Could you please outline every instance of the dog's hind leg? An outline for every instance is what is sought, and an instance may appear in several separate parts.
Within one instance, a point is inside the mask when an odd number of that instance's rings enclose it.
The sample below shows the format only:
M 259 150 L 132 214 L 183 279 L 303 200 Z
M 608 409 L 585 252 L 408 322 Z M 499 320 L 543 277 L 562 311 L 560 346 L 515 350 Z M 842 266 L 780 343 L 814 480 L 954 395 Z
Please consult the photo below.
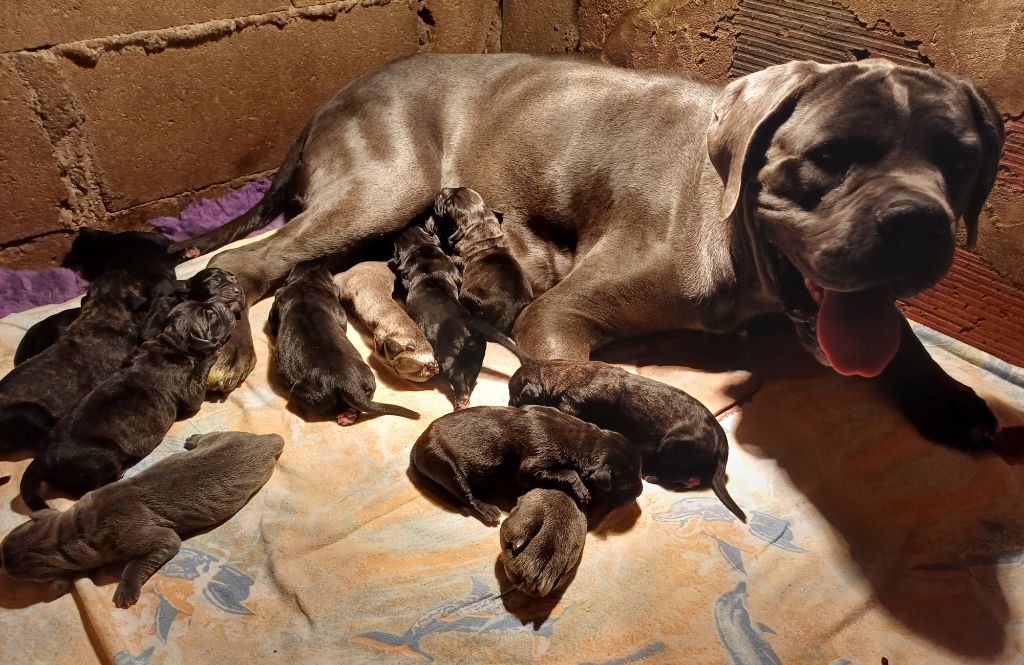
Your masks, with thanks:
M 181 539 L 173 529 L 162 527 L 156 527 L 134 534 L 132 538 L 146 543 L 151 549 L 147 552 L 131 560 L 123 570 L 120 582 L 114 594 L 114 605 L 120 608 L 130 607 L 138 601 L 143 584 L 165 564 L 177 554 L 181 545 Z

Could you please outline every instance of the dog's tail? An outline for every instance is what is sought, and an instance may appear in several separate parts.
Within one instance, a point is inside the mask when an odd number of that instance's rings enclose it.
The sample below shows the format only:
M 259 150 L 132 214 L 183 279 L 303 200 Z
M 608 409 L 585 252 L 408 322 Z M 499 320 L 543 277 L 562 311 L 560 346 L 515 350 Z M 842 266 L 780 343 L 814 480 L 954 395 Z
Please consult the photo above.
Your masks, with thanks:
M 22 477 L 20 487 L 20 493 L 24 501 L 29 508 L 33 510 L 42 510 L 48 508 L 41 494 L 41 484 L 43 480 L 43 464 L 37 456 L 29 465 L 26 469 Z
M 364 398 L 360 395 L 354 396 L 347 396 L 346 400 L 351 406 L 359 411 L 373 415 L 385 415 L 398 416 L 413 419 L 420 419 L 420 413 L 401 406 L 372 401 L 368 398 Z
M 714 493 L 725 506 L 727 508 L 743 522 L 746 523 L 746 516 L 744 512 L 736 503 L 727 490 L 725 477 L 726 465 L 727 459 L 725 455 L 721 455 L 714 472 L 711 485 Z
M 248 211 L 218 227 L 196 237 L 177 242 L 171 245 L 168 251 L 173 254 L 179 254 L 184 260 L 208 253 L 241 238 L 267 225 L 280 214 L 287 212 L 293 201 L 292 183 L 299 164 L 311 127 L 309 122 L 292 144 L 284 160 L 273 178 L 270 188 L 256 205 Z
M 522 351 L 515 341 L 500 331 L 489 323 L 477 317 L 470 318 L 470 327 L 475 331 L 481 334 L 488 340 L 496 343 L 507 349 L 515 355 L 522 365 L 532 362 L 532 358 Z

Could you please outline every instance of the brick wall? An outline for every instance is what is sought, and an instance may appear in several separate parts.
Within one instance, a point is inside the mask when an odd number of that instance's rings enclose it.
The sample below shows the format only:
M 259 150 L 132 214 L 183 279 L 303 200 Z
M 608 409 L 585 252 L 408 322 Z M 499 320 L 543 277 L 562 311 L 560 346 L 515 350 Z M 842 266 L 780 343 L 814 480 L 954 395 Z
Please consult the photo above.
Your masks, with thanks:
M 487 52 L 501 49 L 500 0 L 349 0 L 329 3 L 312 0 L 224 0 L 196 3 L 169 0 L 80 0 L 73 2 L 4 2 L 0 36 L 0 199 L 5 205 L 0 227 L 0 266 L 41 267 L 59 262 L 80 224 L 112 229 L 140 228 L 147 219 L 176 211 L 191 198 L 209 196 L 274 169 L 312 110 L 345 82 L 394 58 L 422 51 Z

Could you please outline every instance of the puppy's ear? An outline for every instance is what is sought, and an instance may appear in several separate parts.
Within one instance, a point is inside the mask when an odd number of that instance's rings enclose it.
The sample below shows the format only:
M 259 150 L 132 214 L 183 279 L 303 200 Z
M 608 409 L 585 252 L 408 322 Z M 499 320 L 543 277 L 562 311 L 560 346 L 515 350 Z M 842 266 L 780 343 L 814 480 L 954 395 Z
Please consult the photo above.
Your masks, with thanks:
M 534 383 L 526 383 L 515 398 L 516 405 L 539 404 L 543 404 L 543 394 L 542 387 Z
M 973 249 L 976 243 L 978 231 L 978 220 L 984 203 L 993 187 L 996 177 L 1005 139 L 1005 128 L 1002 118 L 990 97 L 966 79 L 960 79 L 960 86 L 967 96 L 973 113 L 975 126 L 982 144 L 982 154 L 980 167 L 976 174 L 969 193 L 963 217 L 967 233 L 967 249 Z
M 612 475 L 610 467 L 606 463 L 598 464 L 588 477 L 596 489 L 603 491 L 610 491 L 612 488 Z
M 803 93 L 830 67 L 806 61 L 798 61 L 770 67 L 733 81 L 712 103 L 713 117 L 707 131 L 708 156 L 725 185 L 719 215 L 724 219 L 732 215 L 740 204 L 748 182 L 756 175 L 756 167 L 762 158 L 775 131 L 789 117 Z M 851 64 L 835 66 L 858 66 Z

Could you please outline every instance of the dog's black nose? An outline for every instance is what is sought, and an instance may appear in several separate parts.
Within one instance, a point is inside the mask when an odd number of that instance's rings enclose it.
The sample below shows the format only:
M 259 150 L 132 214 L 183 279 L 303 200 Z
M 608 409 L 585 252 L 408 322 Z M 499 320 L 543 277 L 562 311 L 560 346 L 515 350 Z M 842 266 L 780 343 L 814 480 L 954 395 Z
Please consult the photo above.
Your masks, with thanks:
M 917 243 L 925 243 L 937 237 L 947 238 L 953 235 L 953 221 L 947 211 L 938 203 L 922 197 L 921 199 L 901 199 L 876 212 L 879 235 L 886 240 L 907 240 Z

